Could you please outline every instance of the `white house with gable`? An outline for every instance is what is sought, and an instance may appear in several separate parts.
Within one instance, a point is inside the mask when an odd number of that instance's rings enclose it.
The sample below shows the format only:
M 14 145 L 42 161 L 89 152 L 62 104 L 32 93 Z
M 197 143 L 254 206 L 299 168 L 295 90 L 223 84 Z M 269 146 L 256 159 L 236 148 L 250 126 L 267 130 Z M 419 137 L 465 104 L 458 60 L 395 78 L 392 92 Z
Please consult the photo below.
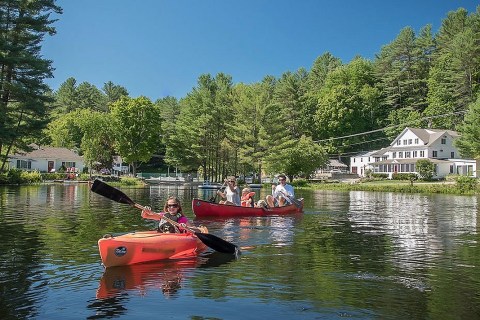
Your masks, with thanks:
M 435 178 L 442 178 L 449 174 L 455 174 L 471 176 L 476 176 L 476 161 L 472 159 L 462 159 L 457 149 L 453 143 L 459 136 L 458 132 L 450 130 L 410 128 L 406 127 L 393 141 L 389 147 L 379 150 L 358 154 L 351 158 L 351 172 L 365 177 L 367 170 L 371 170 L 376 173 L 386 173 L 391 177 L 395 173 L 416 173 L 416 162 L 421 159 L 427 159 L 435 164 Z
M 29 146 L 33 148 L 33 150 L 29 152 L 21 152 L 14 154 L 9 157 L 9 164 L 10 168 L 16 168 L 29 171 L 37 170 L 41 172 L 51 172 L 58 171 L 62 166 L 66 168 L 75 168 L 77 172 L 82 172 L 84 165 L 84 158 L 68 148 L 48 147 L 42 147 L 33 144 Z

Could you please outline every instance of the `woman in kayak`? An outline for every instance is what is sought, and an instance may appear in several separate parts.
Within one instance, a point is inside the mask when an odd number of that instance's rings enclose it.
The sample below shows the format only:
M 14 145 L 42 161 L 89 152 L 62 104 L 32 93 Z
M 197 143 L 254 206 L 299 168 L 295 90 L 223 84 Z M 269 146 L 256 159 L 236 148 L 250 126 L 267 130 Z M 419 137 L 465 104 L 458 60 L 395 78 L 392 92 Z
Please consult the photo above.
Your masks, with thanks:
M 181 203 L 177 197 L 170 196 L 165 203 L 163 210 L 163 212 L 157 213 L 152 211 L 150 207 L 145 207 L 142 211 L 142 217 L 146 219 L 150 219 L 159 220 L 158 232 L 169 233 L 179 233 L 187 231 L 183 228 L 187 226 L 188 221 L 187 217 L 183 215 Z M 180 224 L 180 226 L 177 226 L 162 218 L 164 217 Z

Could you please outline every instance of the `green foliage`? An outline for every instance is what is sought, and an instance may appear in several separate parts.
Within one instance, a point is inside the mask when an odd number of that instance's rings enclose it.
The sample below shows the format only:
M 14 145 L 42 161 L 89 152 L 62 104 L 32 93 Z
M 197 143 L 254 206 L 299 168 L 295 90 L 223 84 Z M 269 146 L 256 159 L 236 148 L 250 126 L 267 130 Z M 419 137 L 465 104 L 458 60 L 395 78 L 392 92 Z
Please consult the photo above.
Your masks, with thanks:
M 323 140 L 329 138 L 333 138 L 367 131 L 378 128 L 386 116 L 385 109 L 381 104 L 381 93 L 376 86 L 378 81 L 375 76 L 372 63 L 366 60 L 360 58 L 356 58 L 347 65 L 337 68 L 328 74 L 325 84 L 319 95 L 317 109 L 315 115 L 315 119 L 314 138 Z M 333 140 L 325 147 L 329 147 L 329 153 L 349 151 L 349 145 L 361 143 L 365 141 L 365 137 L 356 136 L 351 138 L 339 140 Z
M 43 81 L 47 78 L 52 77 L 52 61 L 43 58 L 41 52 L 41 44 L 45 35 L 54 35 L 55 29 L 50 25 L 55 21 L 49 17 L 52 12 L 61 14 L 61 8 L 56 6 L 53 1 L 41 0 L 37 1 L 1 1 L 0 6 L 1 21 L 0 26 L 1 39 L 0 62 L 1 66 L 0 89 L 0 154 L 3 158 L 0 164 L 0 172 L 5 169 L 9 153 L 15 148 L 24 148 L 28 140 L 38 137 L 48 121 L 48 104 L 52 101 L 48 94 L 49 88 Z
M 79 109 L 85 109 L 103 112 L 108 112 L 109 105 L 124 96 L 128 96 L 128 92 L 127 89 L 110 81 L 104 84 L 102 91 L 95 86 L 87 82 L 83 82 L 77 86 L 76 78 L 71 77 L 66 80 L 55 93 L 55 108 L 53 112 L 55 118 L 61 117 Z
M 36 171 L 22 171 L 20 176 L 22 184 L 23 183 L 37 183 L 42 182 L 42 176 L 40 172 L 35 170 Z
M 149 161 L 157 147 L 157 143 L 161 140 L 161 122 L 160 109 L 145 97 L 134 98 L 124 97 L 113 103 L 111 107 L 111 111 L 113 122 L 113 132 L 115 132 L 115 149 L 122 157 L 126 163 L 130 163 L 133 168 L 133 173 L 135 176 L 138 163 Z
M 285 148 L 269 155 L 266 159 L 267 163 L 266 168 L 269 173 L 276 173 L 281 172 L 286 174 L 293 182 L 293 176 L 297 176 L 307 178 L 318 168 L 326 165 L 328 158 L 324 149 L 317 144 L 309 137 L 302 136 L 298 141 L 293 141 L 288 147 L 286 144 Z
M 295 187 L 307 187 L 308 185 L 309 184 L 307 179 L 303 178 L 299 179 L 295 179 L 295 180 L 291 182 L 291 185 Z
M 388 179 L 389 175 L 386 173 L 372 173 L 372 178 L 377 179 Z
M 17 169 L 11 169 L 5 172 L 0 173 L 0 184 L 19 184 L 38 183 L 42 181 L 42 175 L 37 171 L 32 171 L 30 172 Z
M 480 65 L 480 48 L 478 41 L 480 33 L 479 12 L 469 15 L 465 9 L 461 8 L 456 11 L 449 12 L 446 18 L 442 21 L 442 25 L 436 37 L 437 47 L 433 57 L 428 86 L 428 98 L 429 106 L 426 113 L 430 115 L 456 112 L 466 110 L 468 104 L 475 100 L 479 89 Z M 455 129 L 462 119 L 455 114 L 447 118 L 433 119 L 431 123 L 434 128 Z
M 462 155 L 463 156 L 472 158 L 476 158 L 480 157 L 480 139 L 479 141 L 480 133 L 480 95 L 475 103 L 470 104 L 467 114 L 465 116 L 463 124 L 458 128 L 461 137 L 454 142 L 456 147 L 457 147 Z
M 132 177 L 121 177 L 120 179 L 120 183 L 123 185 L 136 185 L 140 183 L 140 180 L 136 178 Z
M 456 179 L 456 184 L 461 191 L 463 193 L 467 193 L 470 191 L 475 191 L 478 184 L 478 179 L 474 178 L 475 177 L 462 176 L 458 176 Z
M 416 170 L 422 179 L 427 180 L 431 180 L 433 177 L 435 173 L 435 165 L 430 160 L 426 159 L 422 159 L 417 161 L 416 166 Z
M 411 174 L 409 173 L 393 173 L 392 175 L 392 179 L 395 180 L 410 180 L 411 176 Z

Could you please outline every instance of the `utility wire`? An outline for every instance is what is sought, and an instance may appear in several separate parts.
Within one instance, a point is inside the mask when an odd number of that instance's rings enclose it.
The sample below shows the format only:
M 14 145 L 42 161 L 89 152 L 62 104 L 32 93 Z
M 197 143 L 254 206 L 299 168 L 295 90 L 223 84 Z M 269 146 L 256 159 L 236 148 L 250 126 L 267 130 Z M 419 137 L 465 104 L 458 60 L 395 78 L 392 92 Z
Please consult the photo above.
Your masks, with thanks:
M 430 116 L 421 118 L 417 120 L 414 120 L 396 125 L 394 125 L 366 132 L 360 133 L 344 136 L 339 137 L 335 137 L 319 140 L 313 142 L 318 143 L 329 141 L 343 139 L 352 137 L 365 135 L 377 132 L 386 131 L 384 130 L 400 127 L 409 124 L 424 120 L 437 118 L 466 113 L 467 111 L 465 110 L 463 111 L 459 111 L 440 115 Z

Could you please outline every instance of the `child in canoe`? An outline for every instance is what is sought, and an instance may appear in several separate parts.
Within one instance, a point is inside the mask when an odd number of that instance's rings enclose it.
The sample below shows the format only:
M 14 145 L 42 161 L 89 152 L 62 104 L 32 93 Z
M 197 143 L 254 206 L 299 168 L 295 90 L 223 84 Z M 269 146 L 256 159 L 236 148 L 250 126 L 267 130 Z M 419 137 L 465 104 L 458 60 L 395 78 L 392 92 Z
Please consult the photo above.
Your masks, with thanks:
M 241 202 L 241 206 L 244 207 L 254 207 L 255 203 L 254 199 L 255 193 L 256 192 L 252 192 L 249 188 L 244 188 L 242 191 Z

